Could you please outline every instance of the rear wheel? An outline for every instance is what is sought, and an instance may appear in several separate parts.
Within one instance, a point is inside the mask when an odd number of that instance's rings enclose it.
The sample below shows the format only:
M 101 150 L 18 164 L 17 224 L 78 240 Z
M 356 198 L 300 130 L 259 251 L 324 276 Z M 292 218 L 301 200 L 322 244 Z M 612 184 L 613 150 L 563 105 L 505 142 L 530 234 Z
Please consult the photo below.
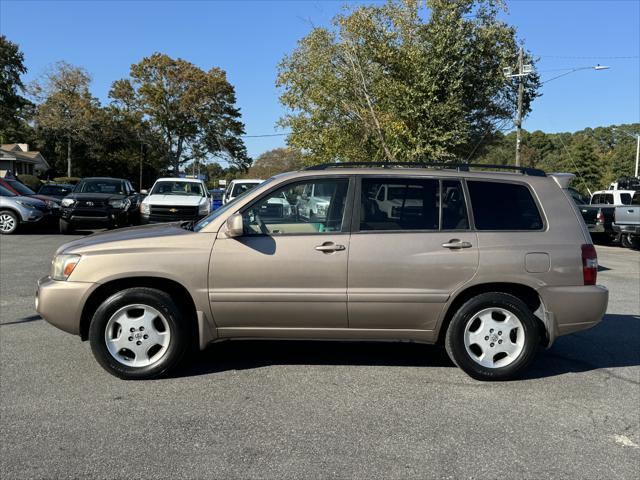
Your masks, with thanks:
M 188 345 L 188 330 L 180 310 L 168 294 L 160 290 L 148 288 L 130 288 L 117 293 L 106 299 L 95 312 L 89 328 L 89 340 L 95 357 L 102 367 L 110 373 L 122 379 L 149 379 L 163 375 L 180 363 Z
M 634 243 L 631 237 L 631 235 L 627 234 L 622 234 L 621 237 L 620 242 L 621 240 L 621 245 L 626 248 L 632 248 L 634 247 Z
M 540 334 L 537 322 L 533 314 L 523 302 L 513 295 L 499 292 L 491 292 L 479 295 L 467 301 L 455 314 L 446 332 L 445 345 L 451 360 L 472 377 L 481 380 L 506 380 L 512 378 L 529 364 L 535 356 L 539 342 Z
M 16 214 L 8 210 L 0 211 L 0 234 L 4 234 L 7 235 L 15 233 L 17 231 L 19 224 L 19 220 Z

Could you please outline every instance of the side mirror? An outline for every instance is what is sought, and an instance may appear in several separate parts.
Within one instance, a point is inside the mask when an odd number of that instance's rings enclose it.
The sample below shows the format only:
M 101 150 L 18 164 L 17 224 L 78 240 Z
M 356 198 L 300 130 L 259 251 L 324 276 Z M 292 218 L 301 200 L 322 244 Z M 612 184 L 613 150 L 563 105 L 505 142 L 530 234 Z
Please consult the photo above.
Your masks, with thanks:
M 142 189 L 141 191 L 140 189 L 140 194 L 146 195 L 148 194 L 148 190 L 144 189 Z
M 243 223 L 243 216 L 239 213 L 235 213 L 229 217 L 226 221 L 226 227 L 227 231 L 226 232 L 227 236 L 232 237 L 238 237 L 242 236 L 244 232 Z

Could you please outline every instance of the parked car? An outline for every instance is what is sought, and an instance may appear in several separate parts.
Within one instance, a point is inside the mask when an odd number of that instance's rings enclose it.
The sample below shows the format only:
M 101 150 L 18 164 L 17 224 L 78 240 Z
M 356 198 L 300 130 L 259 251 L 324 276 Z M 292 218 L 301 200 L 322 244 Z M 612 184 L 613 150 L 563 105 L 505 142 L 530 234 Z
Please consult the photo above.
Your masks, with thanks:
M 589 205 L 577 205 L 594 241 L 606 243 L 619 240 L 619 236 L 613 227 L 615 211 L 615 206 L 629 204 L 635 191 L 627 190 L 604 190 L 594 192 L 591 197 Z
M 181 178 L 160 178 L 154 184 L 148 195 L 144 199 L 140 205 L 141 223 L 153 223 L 186 220 L 197 220 L 211 213 L 211 196 L 202 180 Z
M 223 205 L 223 201 L 222 201 L 224 196 L 225 190 L 223 189 L 217 188 L 219 189 L 210 189 L 209 192 L 211 196 L 212 202 L 212 211 L 217 209 L 221 207 Z
M 43 201 L 47 205 L 49 209 L 57 210 L 60 205 L 60 201 L 53 197 L 37 193 L 13 177 L 6 177 L 4 178 L 0 178 L 0 184 L 6 188 L 21 196 L 33 198 Z
M 59 223 L 61 233 L 71 233 L 77 226 L 111 228 L 130 225 L 139 222 L 140 205 L 141 197 L 133 188 L 128 180 L 115 178 L 101 177 L 83 178 L 75 187 L 73 191 L 61 201 L 61 217 Z
M 473 378 L 492 380 L 512 378 L 532 361 L 540 344 L 549 347 L 557 337 L 597 325 L 606 311 L 609 290 L 597 284 L 597 252 L 566 188 L 572 175 L 549 175 L 523 167 L 516 173 L 471 170 L 470 165 L 440 169 L 395 167 L 373 168 L 336 164 L 280 175 L 269 180 L 191 226 L 186 223 L 145 226 L 89 236 L 63 245 L 55 254 L 50 275 L 38 281 L 36 301 L 38 313 L 55 326 L 89 340 L 96 360 L 110 373 L 125 379 L 145 379 L 161 375 L 178 365 L 190 344 L 204 347 L 219 340 L 248 338 L 372 340 L 443 342 L 452 360 Z M 299 215 L 296 203 L 291 205 L 290 214 L 265 219 L 261 212 L 275 198 L 297 199 L 312 186 L 329 200 L 325 215 L 312 221 Z M 423 203 L 393 217 L 377 209 L 370 193 L 384 187 L 404 188 Z
M 260 179 L 237 179 L 231 181 L 228 186 L 223 197 L 223 204 L 229 203 L 237 197 L 249 191 L 264 182 Z
M 28 224 L 45 221 L 52 213 L 52 209 L 44 202 L 38 199 L 19 195 L 0 183 L 0 234 L 6 235 L 16 233 L 22 224 Z
M 640 191 L 636 191 L 632 198 L 631 204 L 622 206 L 615 207 L 613 227 L 614 231 L 619 234 L 622 246 L 629 248 L 640 248 Z
M 72 192 L 75 186 L 70 184 L 47 183 L 42 185 L 39 189 L 37 193 L 39 195 L 44 195 L 55 199 L 60 201 L 70 193 Z

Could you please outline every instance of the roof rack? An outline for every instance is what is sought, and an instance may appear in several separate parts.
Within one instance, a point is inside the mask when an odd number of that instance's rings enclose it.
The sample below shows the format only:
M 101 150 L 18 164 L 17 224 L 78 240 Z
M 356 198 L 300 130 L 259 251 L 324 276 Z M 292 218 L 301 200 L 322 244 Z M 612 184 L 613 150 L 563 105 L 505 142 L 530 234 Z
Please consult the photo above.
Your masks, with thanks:
M 359 168 L 366 167 L 389 168 L 432 168 L 449 169 L 467 172 L 470 168 L 508 170 L 519 172 L 524 175 L 545 177 L 546 173 L 542 170 L 534 168 L 505 165 L 481 164 L 457 163 L 432 163 L 410 162 L 346 162 L 342 163 L 329 163 L 310 166 L 304 169 L 310 171 L 324 170 L 332 168 Z

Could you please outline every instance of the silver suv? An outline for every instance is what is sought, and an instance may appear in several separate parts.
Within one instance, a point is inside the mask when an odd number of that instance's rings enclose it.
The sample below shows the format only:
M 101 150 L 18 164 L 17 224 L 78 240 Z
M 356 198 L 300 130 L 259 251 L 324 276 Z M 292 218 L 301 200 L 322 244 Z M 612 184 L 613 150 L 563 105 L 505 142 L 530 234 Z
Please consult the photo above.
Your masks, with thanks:
M 51 216 L 51 208 L 43 201 L 35 198 L 18 195 L 0 184 L 0 234 L 9 235 L 17 232 L 21 224 L 40 222 Z
M 607 307 L 608 290 L 596 284 L 597 257 L 587 229 L 567 190 L 573 176 L 520 168 L 511 173 L 476 170 L 465 164 L 431 168 L 402 164 L 374 168 L 355 163 L 318 166 L 274 177 L 199 221 L 139 227 L 93 235 L 60 246 L 53 261 L 51 274 L 38 282 L 37 311 L 50 323 L 90 341 L 96 359 L 106 370 L 124 379 L 143 379 L 161 375 L 178 364 L 193 340 L 202 349 L 216 341 L 245 338 L 379 340 L 443 343 L 453 362 L 474 378 L 488 380 L 509 379 L 531 362 L 539 346 L 550 346 L 558 336 L 589 328 L 600 321 Z M 312 216 L 308 211 L 309 192 L 321 191 L 326 204 Z M 286 198 L 289 209 L 271 200 Z

